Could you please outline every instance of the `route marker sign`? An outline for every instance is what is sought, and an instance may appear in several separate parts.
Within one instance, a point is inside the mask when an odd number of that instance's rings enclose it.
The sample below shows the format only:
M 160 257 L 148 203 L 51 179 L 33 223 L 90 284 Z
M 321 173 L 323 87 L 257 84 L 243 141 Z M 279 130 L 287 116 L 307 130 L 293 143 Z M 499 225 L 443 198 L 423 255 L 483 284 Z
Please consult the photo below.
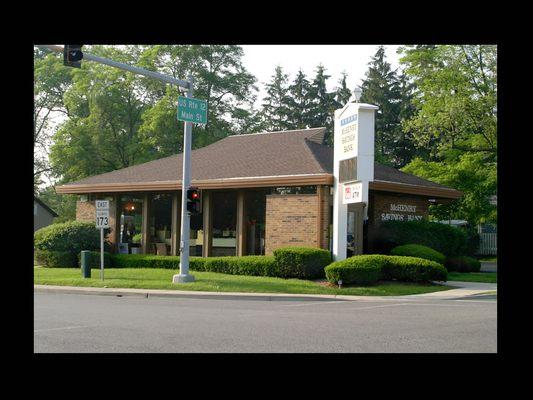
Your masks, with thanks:
M 107 200 L 96 200 L 96 228 L 108 228 L 110 227 L 109 220 L 109 201 Z
M 207 102 L 208 101 L 180 96 L 178 97 L 177 118 L 180 121 L 202 124 L 207 124 Z

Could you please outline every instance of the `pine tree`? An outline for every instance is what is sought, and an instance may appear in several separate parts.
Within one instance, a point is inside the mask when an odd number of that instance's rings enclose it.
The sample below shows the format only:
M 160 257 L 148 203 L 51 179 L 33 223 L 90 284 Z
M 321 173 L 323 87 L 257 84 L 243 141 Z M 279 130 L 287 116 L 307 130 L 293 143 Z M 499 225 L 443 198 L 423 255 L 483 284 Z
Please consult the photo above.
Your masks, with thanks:
M 316 75 L 312 82 L 311 89 L 308 94 L 310 102 L 310 119 L 309 117 L 311 127 L 326 127 L 325 142 L 326 144 L 331 145 L 333 140 L 333 115 L 335 108 L 334 93 L 328 93 L 326 84 L 327 80 L 330 76 L 325 74 L 325 69 L 322 65 L 318 65 Z
M 390 65 L 385 59 L 385 48 L 381 45 L 370 62 L 368 70 L 361 86 L 362 91 L 361 102 L 377 105 L 379 109 L 376 114 L 375 131 L 375 152 L 377 161 L 386 164 L 396 167 L 401 167 L 410 161 L 413 155 L 414 147 L 410 146 L 402 130 L 401 122 L 402 118 L 406 118 L 405 114 L 410 112 L 409 99 L 404 98 L 408 93 L 408 89 L 404 82 L 403 88 L 396 71 L 392 70 Z
M 290 97 L 289 97 L 290 119 L 289 117 L 290 125 L 290 129 L 302 129 L 309 128 L 312 122 L 310 119 L 310 102 L 309 93 L 311 89 L 311 84 L 307 79 L 302 70 L 300 68 L 295 79 L 289 88 Z
M 347 87 L 346 78 L 347 80 L 347 73 L 342 71 L 341 78 L 339 81 L 340 86 L 336 90 L 335 95 L 336 109 L 344 107 L 350 99 L 352 95 L 352 91 Z
M 290 125 L 290 105 L 288 91 L 288 75 L 283 72 L 281 66 L 277 66 L 273 75 L 270 83 L 266 84 L 267 96 L 263 99 L 262 110 L 263 121 L 267 130 L 273 131 L 277 131 L 289 129 Z

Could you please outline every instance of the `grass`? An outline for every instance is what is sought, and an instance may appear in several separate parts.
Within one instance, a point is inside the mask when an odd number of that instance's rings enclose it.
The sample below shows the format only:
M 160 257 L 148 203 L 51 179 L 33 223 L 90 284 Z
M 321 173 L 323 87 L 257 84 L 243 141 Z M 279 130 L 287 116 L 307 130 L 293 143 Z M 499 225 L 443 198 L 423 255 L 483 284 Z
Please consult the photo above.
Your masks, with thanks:
M 468 273 L 452 272 L 448 272 L 448 281 L 455 281 L 474 282 L 497 283 L 497 272 L 472 272 Z
M 304 294 L 332 294 L 377 296 L 418 294 L 446 290 L 451 288 L 439 285 L 396 282 L 383 282 L 370 286 L 348 286 L 341 289 L 333 287 L 327 287 L 317 282 L 307 280 L 231 275 L 208 272 L 191 271 L 197 280 L 193 283 L 179 284 L 172 284 L 172 277 L 178 270 L 129 268 L 106 269 L 103 283 L 99 278 L 99 270 L 94 268 L 91 272 L 91 278 L 86 279 L 82 278 L 80 268 L 50 268 L 36 267 L 34 271 L 34 283 L 44 285 L 81 286 L 96 287 L 164 289 L 222 292 L 281 293 Z
M 479 261 L 486 262 L 497 262 L 497 257 L 493 256 L 495 257 L 482 257 L 478 258 Z

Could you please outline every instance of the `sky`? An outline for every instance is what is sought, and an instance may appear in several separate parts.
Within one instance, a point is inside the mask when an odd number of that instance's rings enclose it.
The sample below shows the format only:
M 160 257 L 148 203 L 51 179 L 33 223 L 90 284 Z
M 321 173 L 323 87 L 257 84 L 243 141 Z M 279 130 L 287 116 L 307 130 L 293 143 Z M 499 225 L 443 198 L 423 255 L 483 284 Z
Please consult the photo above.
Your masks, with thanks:
M 289 73 L 289 83 L 293 80 L 300 67 L 310 80 L 314 77 L 316 68 L 321 63 L 325 66 L 327 74 L 332 77 L 327 80 L 328 90 L 333 90 L 337 85 L 343 71 L 348 74 L 347 79 L 348 87 L 353 90 L 363 79 L 368 68 L 368 63 L 379 47 L 378 45 L 243 45 L 244 54 L 243 63 L 246 67 L 258 80 L 256 85 L 259 89 L 256 105 L 260 105 L 261 99 L 265 96 L 264 83 L 270 81 L 276 66 L 280 65 L 285 73 Z M 385 45 L 386 59 L 394 69 L 399 68 L 399 57 L 396 52 L 400 45 Z

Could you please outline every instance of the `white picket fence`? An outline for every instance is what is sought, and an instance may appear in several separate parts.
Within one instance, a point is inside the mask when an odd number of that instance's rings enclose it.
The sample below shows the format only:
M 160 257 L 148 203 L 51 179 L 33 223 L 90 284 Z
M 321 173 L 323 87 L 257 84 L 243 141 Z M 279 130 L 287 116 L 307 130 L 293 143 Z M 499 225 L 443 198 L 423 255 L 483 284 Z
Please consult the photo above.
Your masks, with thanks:
M 480 240 L 478 252 L 479 255 L 497 255 L 497 233 L 480 233 Z

